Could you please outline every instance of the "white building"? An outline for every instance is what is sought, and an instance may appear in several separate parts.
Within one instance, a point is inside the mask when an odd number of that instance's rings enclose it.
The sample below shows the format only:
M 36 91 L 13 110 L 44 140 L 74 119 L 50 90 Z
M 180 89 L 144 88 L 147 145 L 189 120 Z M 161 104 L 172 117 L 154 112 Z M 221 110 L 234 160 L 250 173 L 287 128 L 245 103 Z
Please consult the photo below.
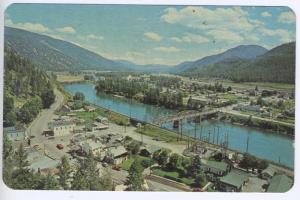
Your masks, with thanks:
M 71 121 L 54 121 L 56 122 L 52 122 L 48 123 L 48 126 L 49 130 L 53 132 L 53 136 L 65 136 L 70 134 L 74 131 L 75 125 L 75 123 Z

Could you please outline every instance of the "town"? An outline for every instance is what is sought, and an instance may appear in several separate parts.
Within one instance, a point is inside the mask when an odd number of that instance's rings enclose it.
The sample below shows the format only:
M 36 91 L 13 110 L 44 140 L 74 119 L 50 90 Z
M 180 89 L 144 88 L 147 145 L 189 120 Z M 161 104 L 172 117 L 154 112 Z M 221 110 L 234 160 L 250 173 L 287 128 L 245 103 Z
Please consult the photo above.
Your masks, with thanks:
M 84 94 L 78 92 L 73 96 L 67 94 L 66 98 L 61 91 L 57 90 L 57 94 L 61 98 L 55 97 L 60 102 L 53 104 L 49 111 L 49 121 L 35 121 L 27 128 L 10 127 L 4 128 L 4 132 L 17 150 L 21 142 L 28 156 L 29 167 L 37 172 L 46 174 L 50 173 L 59 176 L 59 166 L 63 158 L 67 159 L 72 169 L 76 170 L 76 167 L 80 161 L 92 156 L 97 162 L 96 166 L 100 174 L 109 173 L 112 179 L 111 189 L 118 190 L 138 190 L 161 191 L 202 191 L 269 192 L 283 192 L 289 190 L 293 183 L 293 172 L 268 161 L 256 158 L 249 154 L 231 150 L 226 143 L 215 143 L 206 137 L 199 138 L 178 135 L 156 125 L 125 116 L 110 110 L 99 107 L 86 101 Z M 167 87 L 162 86 L 160 93 L 167 92 L 171 94 L 183 93 L 180 108 L 186 107 L 186 110 L 195 110 L 199 112 L 213 108 L 221 112 L 218 118 L 224 120 L 228 117 L 227 112 L 231 115 L 246 115 L 263 120 L 273 120 L 284 125 L 294 118 L 289 117 L 294 115 L 280 112 L 280 106 L 286 108 L 294 102 L 293 93 L 284 92 L 273 90 L 260 90 L 257 86 L 252 90 L 227 87 L 227 89 L 221 85 L 198 85 L 192 80 L 182 80 L 181 78 L 164 75 L 139 75 L 135 74 L 117 78 L 117 80 L 134 81 L 131 85 L 140 83 L 151 85 L 158 84 L 153 79 L 166 82 Z M 141 165 L 138 171 L 140 178 L 140 185 L 131 186 L 128 182 L 133 165 Z M 125 93 L 117 92 L 118 98 L 125 98 Z M 34 132 L 40 129 L 41 123 L 45 125 L 44 129 L 40 132 Z M 157 137 L 146 133 L 150 131 L 158 133 Z M 86 81 L 91 81 L 91 76 L 87 76 L 84 71 Z M 243 121 L 234 121 L 232 117 L 230 123 L 243 123 Z M 166 141 L 169 135 L 177 140 Z M 71 189 L 72 176 L 70 174 L 69 184 Z M 104 76 L 111 77 L 113 73 L 104 74 Z M 105 81 L 105 77 L 100 76 L 100 81 Z M 291 134 L 290 130 L 286 128 L 286 134 Z M 249 120 L 247 116 L 247 125 L 252 125 Z M 178 120 L 174 120 L 174 125 L 178 124 Z M 172 80 L 175 84 L 169 84 Z M 278 131 L 278 125 L 274 132 Z

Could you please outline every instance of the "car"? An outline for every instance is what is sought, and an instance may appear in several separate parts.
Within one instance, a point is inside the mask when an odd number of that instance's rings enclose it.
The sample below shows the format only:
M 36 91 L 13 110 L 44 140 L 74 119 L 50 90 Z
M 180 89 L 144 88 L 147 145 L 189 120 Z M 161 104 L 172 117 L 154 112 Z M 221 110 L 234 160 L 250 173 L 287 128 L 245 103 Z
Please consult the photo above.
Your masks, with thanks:
M 62 149 L 64 148 L 63 144 L 57 144 L 56 147 L 61 150 Z

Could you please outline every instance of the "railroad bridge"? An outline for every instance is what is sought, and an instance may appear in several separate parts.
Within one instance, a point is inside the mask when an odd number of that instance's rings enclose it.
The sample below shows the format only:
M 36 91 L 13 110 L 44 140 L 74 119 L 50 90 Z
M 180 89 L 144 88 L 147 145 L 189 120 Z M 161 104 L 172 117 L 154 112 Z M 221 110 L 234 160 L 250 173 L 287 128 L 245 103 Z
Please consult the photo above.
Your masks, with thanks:
M 163 117 L 153 120 L 153 122 L 152 123 L 159 126 L 163 126 L 161 125 L 168 122 L 173 122 L 173 125 L 174 127 L 179 126 L 179 122 L 182 122 L 182 120 L 196 119 L 198 118 L 201 122 L 201 119 L 209 117 L 217 114 L 220 111 L 216 110 L 202 111 L 203 112 L 196 111 L 192 110 L 194 111 L 185 111 L 177 113 L 178 114 Z

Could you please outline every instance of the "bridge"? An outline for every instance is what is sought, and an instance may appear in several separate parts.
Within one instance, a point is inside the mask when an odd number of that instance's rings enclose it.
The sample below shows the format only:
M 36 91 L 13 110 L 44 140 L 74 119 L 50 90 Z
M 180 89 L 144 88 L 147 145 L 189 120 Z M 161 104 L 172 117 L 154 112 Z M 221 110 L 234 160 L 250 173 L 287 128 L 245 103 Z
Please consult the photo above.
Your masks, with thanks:
M 198 118 L 196 117 L 202 118 L 213 115 L 219 112 L 218 110 L 210 110 L 208 111 L 201 111 L 203 112 L 195 111 L 188 111 L 180 112 L 175 115 L 167 116 L 163 117 L 153 120 L 153 124 L 160 126 L 165 123 L 169 122 L 173 122 L 177 121 L 178 122 L 187 119 L 191 119 Z

